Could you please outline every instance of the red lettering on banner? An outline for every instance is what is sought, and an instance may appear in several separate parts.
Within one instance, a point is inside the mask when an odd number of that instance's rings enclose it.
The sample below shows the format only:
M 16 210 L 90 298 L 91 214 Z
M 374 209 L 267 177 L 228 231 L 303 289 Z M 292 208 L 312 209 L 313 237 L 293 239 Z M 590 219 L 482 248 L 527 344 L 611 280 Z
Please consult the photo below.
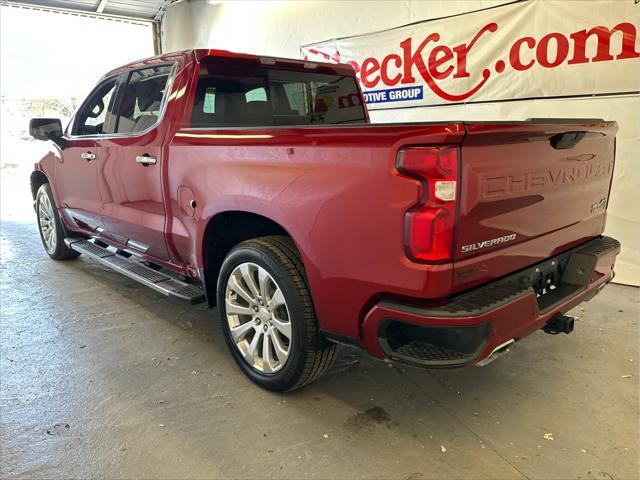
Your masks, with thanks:
M 488 80 L 490 73 L 488 69 L 484 69 L 482 73 L 482 80 L 470 90 L 461 94 L 454 94 L 446 92 L 436 84 L 435 80 L 442 80 L 450 76 L 454 69 L 450 68 L 443 72 L 439 71 L 438 67 L 450 60 L 447 54 L 439 59 L 437 57 L 440 51 L 447 52 L 438 47 L 434 48 L 429 56 L 428 67 L 425 63 L 422 53 L 428 42 L 437 42 L 440 38 L 440 34 L 434 33 L 425 38 L 412 55 L 412 39 L 409 38 L 400 43 L 404 54 L 404 75 L 400 83 L 416 83 L 412 72 L 414 64 L 429 88 L 437 95 L 447 100 L 454 101 L 459 101 L 467 99 L 480 89 Z M 494 32 L 498 27 L 496 23 L 490 23 L 482 28 L 467 45 L 463 44 L 451 49 L 446 48 L 450 52 L 455 51 L 457 55 L 457 67 L 462 69 L 453 78 L 468 76 L 466 69 L 466 56 L 481 35 L 489 31 Z
M 466 69 L 467 64 L 466 63 L 468 53 L 482 35 L 487 32 L 495 32 L 499 29 L 497 23 L 492 22 L 484 26 L 473 38 L 467 46 L 463 44 L 453 48 L 457 55 L 457 72 L 453 78 L 465 78 L 470 76 Z
M 559 33 L 550 33 L 542 38 L 538 44 L 536 51 L 536 58 L 539 64 L 547 68 L 552 68 L 561 64 L 567 57 L 569 49 L 569 43 L 566 37 Z M 551 61 L 549 58 L 549 44 L 552 39 L 554 39 L 557 46 L 556 52 L 557 51 L 555 60 Z
M 432 77 L 439 80 L 445 79 L 450 75 L 454 68 L 454 66 L 450 65 L 443 71 L 439 71 L 438 67 L 448 62 L 454 58 L 453 52 L 449 47 L 442 45 L 433 48 L 429 56 L 428 65 L 428 70 Z
M 573 41 L 574 45 L 574 51 L 573 56 L 568 62 L 568 64 L 577 64 L 590 62 L 585 53 L 587 39 L 593 35 L 597 39 L 597 51 L 596 56 L 590 60 L 596 62 L 613 60 L 613 56 L 611 53 L 611 37 L 616 32 L 622 33 L 622 52 L 615 58 L 620 59 L 639 58 L 640 54 L 635 48 L 637 33 L 636 27 L 632 24 L 628 22 L 624 22 L 617 25 L 610 30 L 603 26 L 598 26 L 593 28 L 588 31 L 586 29 L 571 34 L 570 37 Z
M 380 80 L 380 76 L 376 75 L 375 77 L 371 78 L 369 76 L 375 73 L 380 69 L 380 65 L 376 59 L 372 57 L 365 60 L 362 64 L 361 71 L 361 81 L 363 86 L 367 88 L 372 88 L 376 86 Z
M 515 42 L 512 46 L 510 51 L 510 55 L 509 59 L 512 66 L 515 70 L 522 71 L 526 70 L 532 67 L 535 62 L 533 59 L 527 64 L 523 64 L 521 60 L 521 48 L 523 44 L 526 44 L 529 49 L 533 49 L 535 45 L 535 40 L 531 37 L 523 37 Z
M 400 80 L 403 74 L 397 73 L 393 78 L 389 77 L 389 64 L 391 60 L 393 60 L 396 68 L 400 68 L 402 61 L 399 55 L 394 54 L 390 54 L 383 58 L 381 65 L 381 77 L 384 84 L 388 86 L 395 86 Z
M 429 42 L 434 41 L 438 41 L 441 35 L 434 33 L 425 38 L 413 55 L 411 55 L 412 38 L 409 38 L 400 43 L 400 45 L 403 51 L 404 75 L 401 81 L 402 84 L 415 83 L 415 79 L 413 76 L 412 72 L 414 64 L 418 67 L 418 70 L 425 80 L 426 81 L 425 75 L 428 77 L 426 65 L 422 56 L 422 51 Z
M 441 82 L 451 79 L 469 78 L 473 75 L 469 72 L 468 57 L 483 35 L 498 31 L 498 23 L 492 22 L 483 26 L 469 42 L 450 47 L 441 43 L 440 33 L 432 33 L 423 38 L 414 50 L 417 41 L 411 36 L 399 42 L 400 52 L 387 54 L 383 57 L 367 57 L 360 63 L 354 60 L 346 61 L 353 67 L 360 82 L 365 89 L 373 89 L 381 84 L 385 87 L 424 83 L 436 96 L 449 101 L 462 101 L 471 97 L 483 87 L 490 77 L 493 69 L 497 75 L 502 74 L 508 65 L 517 72 L 527 71 L 537 63 L 544 68 L 556 68 L 563 64 L 567 65 L 640 58 L 640 53 L 636 47 L 637 37 L 637 27 L 629 22 L 622 22 L 610 29 L 602 25 L 577 31 L 568 35 L 558 32 L 547 33 L 538 40 L 530 35 L 515 39 L 508 50 L 508 58 L 496 58 L 483 68 L 474 86 L 462 93 L 452 93 L 443 89 Z M 319 49 L 309 48 L 308 52 L 328 60 L 339 61 L 340 55 L 337 51 L 332 55 Z M 345 97 L 340 104 L 349 105 L 353 100 Z M 589 56 L 586 51 L 595 52 Z

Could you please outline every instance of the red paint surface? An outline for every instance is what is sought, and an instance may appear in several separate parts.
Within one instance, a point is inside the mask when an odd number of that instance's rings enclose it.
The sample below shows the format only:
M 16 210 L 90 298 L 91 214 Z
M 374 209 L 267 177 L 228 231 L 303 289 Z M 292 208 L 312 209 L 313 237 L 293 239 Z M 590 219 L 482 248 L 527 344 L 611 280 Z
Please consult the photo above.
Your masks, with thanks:
M 614 123 L 568 124 L 503 123 L 465 124 L 461 122 L 378 125 L 188 129 L 199 59 L 208 55 L 257 60 L 255 56 L 203 50 L 145 60 L 113 71 L 117 73 L 156 63 L 176 63 L 178 69 L 161 125 L 141 136 L 70 141 L 68 146 L 45 157 L 37 167 L 49 177 L 67 229 L 92 236 L 96 226 L 108 231 L 101 239 L 119 247 L 128 238 L 149 245 L 147 258 L 182 273 L 207 267 L 203 262 L 203 235 L 209 222 L 222 212 L 241 211 L 262 215 L 281 225 L 291 236 L 301 252 L 321 329 L 361 340 L 372 353 L 378 353 L 376 344 L 370 337 L 381 314 L 374 306 L 382 298 L 442 303 L 453 293 L 473 287 L 550 257 L 600 234 L 604 229 L 605 211 L 589 212 L 590 206 L 608 194 L 613 162 Z M 401 148 L 429 145 L 461 145 L 459 190 L 452 262 L 435 264 L 410 261 L 405 254 L 405 212 L 419 201 L 420 181 L 398 174 L 395 157 Z M 539 328 L 544 319 L 538 315 L 530 298 L 516 305 L 506 305 L 495 326 L 494 343 L 514 332 L 519 336 Z M 606 173 L 554 184 L 540 182 L 540 176 L 588 164 L 595 168 L 612 168 Z M 553 150 L 548 138 L 562 132 L 580 130 L 591 132 L 573 149 Z M 461 253 L 461 246 L 515 233 L 515 241 L 468 253 Z M 136 155 L 154 155 L 159 163 L 146 168 L 135 163 Z M 324 70 L 354 75 L 351 65 L 323 65 Z M 99 158 L 91 163 L 79 159 L 80 152 L 94 150 Z M 197 203 L 195 210 L 185 209 L 185 190 Z M 286 61 L 280 66 L 300 69 L 299 61 Z M 558 310 L 580 301 L 576 296 Z M 428 323 L 430 319 L 408 319 Z
M 589 299 L 612 278 L 612 267 L 619 252 L 616 251 L 599 258 L 590 281 L 586 288 L 550 310 L 543 313 L 539 311 L 537 300 L 533 291 L 510 302 L 480 315 L 464 317 L 430 317 L 396 310 L 377 305 L 368 312 L 363 325 L 363 335 L 366 348 L 373 356 L 384 357 L 379 344 L 377 334 L 381 323 L 390 318 L 413 324 L 429 326 L 469 326 L 480 325 L 488 322 L 490 326 L 490 334 L 488 342 L 474 361 L 478 362 L 488 357 L 495 348 L 512 339 L 518 341 L 545 326 L 554 316 L 568 311 L 584 301 Z

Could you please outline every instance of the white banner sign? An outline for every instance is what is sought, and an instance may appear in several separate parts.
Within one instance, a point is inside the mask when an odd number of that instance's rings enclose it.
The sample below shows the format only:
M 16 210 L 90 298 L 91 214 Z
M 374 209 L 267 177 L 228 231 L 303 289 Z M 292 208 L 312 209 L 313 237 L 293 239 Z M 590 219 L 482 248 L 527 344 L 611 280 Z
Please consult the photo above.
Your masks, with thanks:
M 369 110 L 462 103 L 492 102 L 506 100 L 640 93 L 640 47 L 638 37 L 640 18 L 640 0 L 582 1 L 529 0 L 450 17 L 431 20 L 366 35 L 330 40 L 301 47 L 301 57 L 311 60 L 348 63 L 356 70 Z

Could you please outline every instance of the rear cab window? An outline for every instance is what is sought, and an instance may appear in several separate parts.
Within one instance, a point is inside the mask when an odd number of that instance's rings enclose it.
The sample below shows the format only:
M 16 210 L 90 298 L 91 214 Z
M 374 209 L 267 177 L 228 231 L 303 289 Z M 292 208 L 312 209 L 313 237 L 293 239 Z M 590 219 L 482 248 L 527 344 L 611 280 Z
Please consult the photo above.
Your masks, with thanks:
M 222 59 L 204 58 L 200 67 L 190 127 L 195 128 L 215 128 L 222 127 L 357 124 L 366 124 L 366 115 L 356 80 L 353 76 L 278 68 L 234 63 Z

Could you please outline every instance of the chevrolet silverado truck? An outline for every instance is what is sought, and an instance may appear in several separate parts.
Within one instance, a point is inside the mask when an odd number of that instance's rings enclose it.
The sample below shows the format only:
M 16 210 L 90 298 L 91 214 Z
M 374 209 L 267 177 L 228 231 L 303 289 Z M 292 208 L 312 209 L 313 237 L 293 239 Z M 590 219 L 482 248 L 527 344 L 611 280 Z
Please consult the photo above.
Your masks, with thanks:
M 49 142 L 50 152 L 36 164 L 30 180 L 42 243 L 48 255 L 55 260 L 71 259 L 81 254 L 168 296 L 217 308 L 225 341 L 240 369 L 256 384 L 276 392 L 299 388 L 324 374 L 334 361 L 338 344 L 361 347 L 377 358 L 428 368 L 448 368 L 487 363 L 535 330 L 570 333 L 574 325 L 565 312 L 596 294 L 612 277 L 620 243 L 603 235 L 614 164 L 616 122 L 592 119 L 535 119 L 513 122 L 454 122 L 370 124 L 357 76 L 351 66 L 205 50 L 189 50 L 135 62 L 107 73 L 80 107 L 65 130 L 58 119 L 31 119 L 30 135 Z

